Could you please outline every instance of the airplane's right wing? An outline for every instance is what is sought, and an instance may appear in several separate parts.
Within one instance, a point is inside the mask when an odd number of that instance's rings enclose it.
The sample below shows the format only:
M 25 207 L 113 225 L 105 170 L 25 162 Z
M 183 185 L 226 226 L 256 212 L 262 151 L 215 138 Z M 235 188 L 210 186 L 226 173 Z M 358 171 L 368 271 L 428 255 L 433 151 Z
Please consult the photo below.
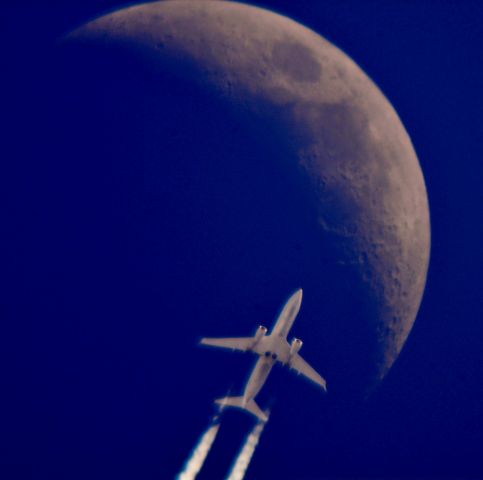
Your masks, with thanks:
M 325 379 L 321 376 L 297 353 L 291 358 L 290 363 L 290 368 L 296 370 L 298 374 L 302 374 L 312 381 L 322 387 L 325 392 L 327 391 L 326 383 Z
M 253 346 L 255 342 L 255 337 L 236 337 L 234 338 L 203 338 L 200 342 L 201 344 L 216 347 L 242 351 L 249 351 Z

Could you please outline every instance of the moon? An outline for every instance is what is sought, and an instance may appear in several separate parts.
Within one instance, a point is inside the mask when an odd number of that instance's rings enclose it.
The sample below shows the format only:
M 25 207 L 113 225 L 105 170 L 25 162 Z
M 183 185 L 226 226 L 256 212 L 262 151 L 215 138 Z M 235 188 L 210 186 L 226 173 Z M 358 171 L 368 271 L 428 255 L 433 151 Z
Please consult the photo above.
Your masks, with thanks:
M 80 172 L 95 155 L 85 183 L 107 178 L 115 188 L 112 204 L 104 198 L 104 208 L 125 230 L 118 237 L 146 260 L 137 270 L 140 276 L 151 276 L 164 303 L 177 299 L 181 310 L 190 308 L 182 297 L 194 298 L 201 308 L 213 314 L 212 324 L 196 325 L 197 334 L 242 335 L 227 319 L 245 311 L 244 326 L 260 321 L 296 287 L 304 288 L 304 303 L 295 328 L 304 342 L 304 356 L 327 378 L 329 392 L 337 397 L 368 392 L 380 382 L 398 356 L 414 324 L 425 286 L 430 246 L 429 210 L 423 174 L 409 137 L 393 107 L 366 74 L 347 55 L 319 35 L 288 18 L 257 7 L 228 2 L 187 0 L 182 2 L 159 2 L 129 7 L 95 19 L 68 34 L 57 47 L 64 96 L 62 119 L 75 115 L 82 131 L 63 125 L 64 144 L 77 145 Z

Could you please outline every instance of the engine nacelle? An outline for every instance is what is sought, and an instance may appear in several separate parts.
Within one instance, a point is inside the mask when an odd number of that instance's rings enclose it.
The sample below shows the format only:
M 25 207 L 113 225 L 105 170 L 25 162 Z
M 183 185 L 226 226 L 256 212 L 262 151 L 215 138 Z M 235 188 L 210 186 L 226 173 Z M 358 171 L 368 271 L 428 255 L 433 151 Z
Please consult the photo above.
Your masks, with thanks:
M 256 331 L 254 341 L 255 339 L 255 344 L 264 336 L 265 336 L 267 332 L 267 328 L 263 326 L 260 325 Z
M 290 357 L 292 357 L 298 353 L 298 352 L 302 347 L 303 343 L 300 339 L 294 338 L 291 343 L 290 350 Z

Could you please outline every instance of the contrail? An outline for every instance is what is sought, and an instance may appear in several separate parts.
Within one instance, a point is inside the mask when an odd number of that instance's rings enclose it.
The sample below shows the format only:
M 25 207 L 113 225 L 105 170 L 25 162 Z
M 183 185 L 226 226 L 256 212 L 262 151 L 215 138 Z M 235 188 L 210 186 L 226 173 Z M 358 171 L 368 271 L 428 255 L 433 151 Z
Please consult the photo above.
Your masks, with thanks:
M 248 436 L 243 447 L 234 464 L 228 477 L 227 480 L 243 480 L 247 469 L 249 465 L 266 423 L 260 421 L 255 426 L 252 431 Z
M 201 469 L 214 441 L 217 435 L 220 425 L 218 416 L 215 416 L 211 422 L 209 427 L 201 437 L 185 464 L 184 469 L 180 472 L 176 478 L 178 480 L 194 480 Z

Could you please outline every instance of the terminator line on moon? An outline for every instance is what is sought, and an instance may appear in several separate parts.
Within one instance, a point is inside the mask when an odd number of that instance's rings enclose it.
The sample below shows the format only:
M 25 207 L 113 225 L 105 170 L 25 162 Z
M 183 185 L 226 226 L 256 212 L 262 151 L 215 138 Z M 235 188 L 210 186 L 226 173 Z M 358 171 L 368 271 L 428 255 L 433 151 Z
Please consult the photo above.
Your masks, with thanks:
M 165 166 L 165 198 L 175 198 L 171 205 L 192 205 L 192 226 L 165 224 L 165 231 L 186 228 L 178 237 L 187 242 L 189 229 L 203 223 L 203 235 L 195 235 L 194 252 L 185 251 L 194 268 L 204 262 L 229 285 L 238 279 L 253 286 L 253 291 L 267 291 L 278 277 L 282 293 L 297 283 L 308 293 L 306 327 L 317 350 L 315 368 L 323 367 L 333 395 L 367 391 L 382 379 L 396 359 L 413 325 L 423 295 L 429 258 L 430 236 L 428 203 L 423 176 L 411 142 L 397 114 L 381 92 L 350 58 L 317 34 L 287 18 L 259 8 L 230 2 L 188 1 L 148 3 L 114 12 L 83 25 L 65 37 L 58 50 L 87 78 L 102 82 L 102 59 L 109 59 L 134 82 L 139 69 L 139 92 L 132 89 L 112 94 L 115 108 L 129 97 L 134 114 L 128 116 L 141 133 L 134 139 L 123 140 L 133 144 L 134 158 L 151 166 L 158 161 Z M 197 159 L 184 154 L 187 144 L 199 143 Z M 165 159 L 166 146 L 180 154 Z M 326 314 L 328 304 L 337 315 Z M 284 279 L 284 271 L 292 272 L 290 279 Z M 97 60 L 88 68 L 92 56 Z

